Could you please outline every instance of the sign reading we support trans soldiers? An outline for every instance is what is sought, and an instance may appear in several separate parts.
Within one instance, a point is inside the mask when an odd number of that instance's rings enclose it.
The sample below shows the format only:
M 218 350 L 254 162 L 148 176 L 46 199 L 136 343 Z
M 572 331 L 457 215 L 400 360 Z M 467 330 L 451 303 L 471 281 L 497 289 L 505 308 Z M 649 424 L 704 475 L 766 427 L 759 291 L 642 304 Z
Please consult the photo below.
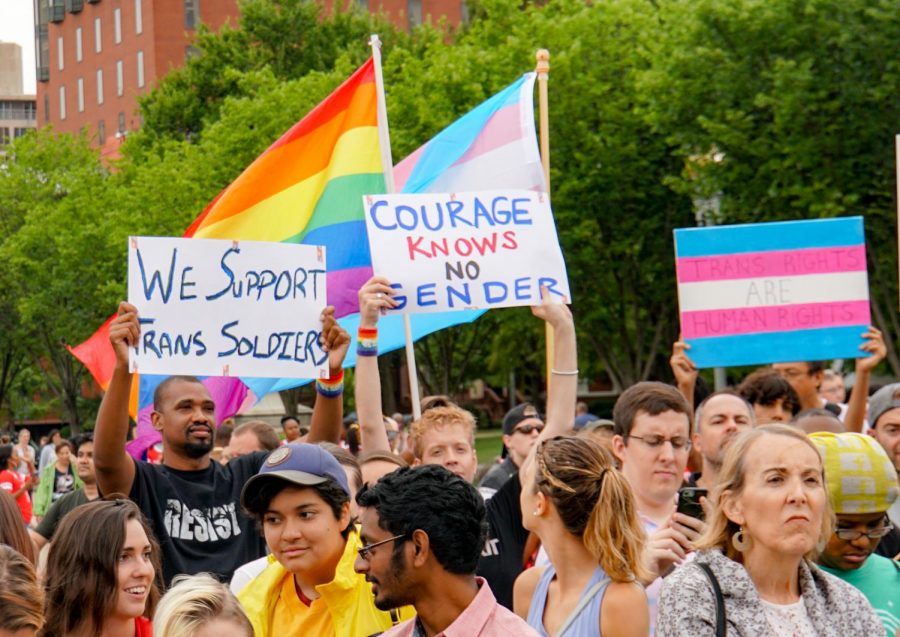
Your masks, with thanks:
M 326 353 L 320 348 L 321 313 L 326 304 L 326 267 L 323 247 L 269 242 L 154 237 L 132 237 L 129 241 L 128 300 L 140 311 L 141 337 L 129 356 L 132 370 L 144 373 L 295 378 L 327 377 Z

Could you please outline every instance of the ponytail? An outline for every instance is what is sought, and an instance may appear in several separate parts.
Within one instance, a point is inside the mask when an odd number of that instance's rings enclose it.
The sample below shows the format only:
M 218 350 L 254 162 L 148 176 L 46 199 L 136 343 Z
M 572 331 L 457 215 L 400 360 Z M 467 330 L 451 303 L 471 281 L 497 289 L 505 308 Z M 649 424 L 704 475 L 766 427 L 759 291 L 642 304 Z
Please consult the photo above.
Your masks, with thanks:
M 558 437 L 542 442 L 536 453 L 535 488 L 551 500 L 566 530 L 582 540 L 583 544 L 613 581 L 622 582 L 637 580 L 644 581 L 649 578 L 641 557 L 645 538 L 637 513 L 633 493 L 625 478 L 615 467 L 613 455 L 594 439 L 577 437 Z
M 585 546 L 598 561 L 603 569 L 614 582 L 625 582 L 634 580 L 645 581 L 650 577 L 642 560 L 642 553 L 645 542 L 645 536 L 638 517 L 631 488 L 624 476 L 617 469 L 603 469 L 600 480 L 600 492 L 592 510 L 582 537 Z

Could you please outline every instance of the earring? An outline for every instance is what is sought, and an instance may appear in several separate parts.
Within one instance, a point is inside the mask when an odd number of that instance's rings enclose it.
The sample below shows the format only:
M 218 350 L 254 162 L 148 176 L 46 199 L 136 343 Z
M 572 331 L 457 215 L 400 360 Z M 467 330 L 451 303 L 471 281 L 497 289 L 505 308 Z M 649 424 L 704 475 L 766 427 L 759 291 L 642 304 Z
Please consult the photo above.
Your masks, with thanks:
M 742 526 L 739 531 L 733 534 L 732 539 L 732 544 L 735 549 L 740 552 L 743 553 L 749 550 L 751 543 L 750 538 L 744 531 Z
M 539 514 L 540 513 L 536 510 L 535 509 L 532 513 L 533 516 L 538 516 Z

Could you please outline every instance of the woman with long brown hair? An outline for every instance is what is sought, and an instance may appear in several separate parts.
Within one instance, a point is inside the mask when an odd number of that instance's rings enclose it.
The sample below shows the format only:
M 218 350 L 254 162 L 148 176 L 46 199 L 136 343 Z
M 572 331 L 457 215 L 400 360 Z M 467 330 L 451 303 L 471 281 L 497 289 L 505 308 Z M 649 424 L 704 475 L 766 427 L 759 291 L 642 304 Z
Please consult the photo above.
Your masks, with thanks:
M 16 502 L 10 494 L 4 490 L 0 489 L 0 545 L 8 545 L 23 555 L 32 564 L 36 564 L 34 546 L 28 534 Z
M 130 499 L 92 501 L 75 509 L 64 518 L 57 531 L 49 553 L 45 583 L 47 612 L 43 637 L 148 637 L 152 634 L 150 622 L 159 594 L 155 579 L 159 571 L 159 549 L 141 512 Z
M 0 543 L 0 634 L 27 637 L 34 637 L 43 624 L 43 593 L 37 581 L 37 577 L 32 563 L 11 547 Z
M 538 535 L 550 559 L 550 566 L 526 570 L 517 579 L 514 592 L 514 610 L 542 636 L 604 637 L 647 636 L 649 629 L 649 614 L 646 596 L 638 581 L 646 575 L 641 559 L 644 537 L 631 489 L 626 479 L 616 470 L 612 454 L 594 439 L 580 437 L 556 437 L 541 443 L 532 459 L 527 461 L 521 496 L 523 526 Z

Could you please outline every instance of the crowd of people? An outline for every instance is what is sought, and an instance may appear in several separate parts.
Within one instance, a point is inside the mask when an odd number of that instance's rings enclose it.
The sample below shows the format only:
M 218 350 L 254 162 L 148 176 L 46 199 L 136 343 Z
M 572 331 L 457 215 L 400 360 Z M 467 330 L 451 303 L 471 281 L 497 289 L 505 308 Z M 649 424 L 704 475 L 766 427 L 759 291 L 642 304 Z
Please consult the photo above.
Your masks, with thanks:
M 677 383 L 639 382 L 620 393 L 610 420 L 596 418 L 577 400 L 578 378 L 575 326 L 568 306 L 545 299 L 532 312 L 552 330 L 554 346 L 544 413 L 534 404 L 518 404 L 502 419 L 503 458 L 478 464 L 474 416 L 446 395 L 423 400 L 421 417 L 384 416 L 378 363 L 378 319 L 396 303 L 389 281 L 375 276 L 359 290 L 360 312 L 355 379 L 356 418 L 345 427 L 342 365 L 353 340 L 326 307 L 321 338 L 330 376 L 316 382 L 316 399 L 309 424 L 285 415 L 278 431 L 266 422 L 218 425 L 211 395 L 197 378 L 169 376 L 154 391 L 152 423 L 162 438 L 159 462 L 134 458 L 125 451 L 130 426 L 128 349 L 141 336 L 137 308 L 123 302 L 108 331 L 117 362 L 92 433 L 65 440 L 57 433 L 38 451 L 24 429 L 0 451 L 0 635 L 231 637 L 305 635 L 345 637 L 592 636 L 900 636 L 900 485 L 900 382 L 869 393 L 872 371 L 886 355 L 882 335 L 868 329 L 848 400 L 840 376 L 816 361 L 777 364 L 753 372 L 734 388 L 705 394 L 686 342 L 674 343 L 671 365 Z

